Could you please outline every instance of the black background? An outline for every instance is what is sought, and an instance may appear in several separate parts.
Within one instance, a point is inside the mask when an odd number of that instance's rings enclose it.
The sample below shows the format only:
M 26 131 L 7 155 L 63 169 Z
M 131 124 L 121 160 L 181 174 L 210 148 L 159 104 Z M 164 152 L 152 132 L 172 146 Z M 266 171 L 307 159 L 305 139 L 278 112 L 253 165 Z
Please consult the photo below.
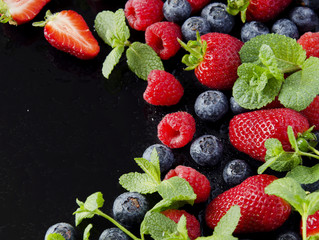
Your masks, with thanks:
M 83 201 L 87 196 L 97 191 L 103 192 L 105 200 L 104 212 L 111 214 L 111 206 L 116 196 L 124 191 L 118 183 L 118 178 L 124 173 L 138 169 L 133 160 L 134 157 L 140 157 L 147 146 L 159 142 L 156 135 L 156 127 L 161 118 L 167 113 L 182 110 L 194 115 L 193 106 L 196 96 L 206 89 L 197 82 L 192 72 L 184 72 L 180 60 L 183 53 L 164 63 L 166 70 L 174 74 L 181 82 L 185 89 L 185 95 L 178 105 L 170 107 L 156 107 L 148 105 L 143 99 L 142 95 L 146 86 L 146 82 L 138 78 L 128 70 L 124 56 L 108 80 L 104 79 L 101 73 L 102 64 L 110 48 L 93 32 L 101 47 L 101 51 L 97 58 L 87 61 L 79 60 L 50 46 L 43 37 L 43 28 L 35 28 L 28 23 L 17 27 L 6 24 L 0 24 L 0 184 L 0 239 L 43 239 L 48 227 L 58 222 L 67 222 L 74 225 L 73 213 L 77 207 L 75 201 L 76 197 Z M 197 130 L 195 137 L 205 134 L 215 134 L 222 138 L 226 147 L 225 159 L 222 163 L 211 169 L 198 168 L 191 160 L 188 152 L 189 146 L 174 151 L 178 162 L 193 166 L 206 174 L 212 182 L 213 196 L 228 188 L 221 180 L 221 168 L 231 159 L 237 157 L 248 159 L 254 169 L 259 164 L 238 153 L 229 145 L 224 123 L 228 121 L 231 115 L 216 124 L 202 123 L 196 116 Z M 49 8 L 53 12 L 71 9 L 81 14 L 92 31 L 96 14 L 103 10 L 114 10 L 124 7 L 126 1 L 74 0 L 55 0 L 48 3 L 33 21 L 41 21 Z M 113 226 L 102 219 L 95 219 L 92 239 L 97 239 L 102 229 Z M 137 40 L 144 41 L 143 34 L 132 30 L 131 41 Z M 266 238 L 271 239 L 273 235 L 257 235 L 256 239 Z M 200 205 L 195 212 L 201 209 L 205 205 Z

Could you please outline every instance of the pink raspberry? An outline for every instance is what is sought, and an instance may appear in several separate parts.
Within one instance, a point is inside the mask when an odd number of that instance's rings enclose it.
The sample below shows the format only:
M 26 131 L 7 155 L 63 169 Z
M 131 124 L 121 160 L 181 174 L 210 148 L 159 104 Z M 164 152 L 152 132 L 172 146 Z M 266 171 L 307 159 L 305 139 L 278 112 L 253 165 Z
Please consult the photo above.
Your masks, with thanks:
M 308 58 L 311 56 L 315 57 L 319 57 L 319 32 L 315 33 L 311 32 L 307 32 L 301 36 L 297 42 L 301 45 L 306 52 Z
M 177 53 L 181 46 L 177 40 L 177 38 L 182 39 L 181 27 L 175 23 L 171 22 L 158 22 L 151 25 L 146 29 L 145 34 L 145 40 L 147 44 L 153 48 L 155 52 L 159 55 L 161 59 L 166 60 L 173 56 Z
M 181 148 L 187 144 L 191 141 L 196 130 L 196 126 L 194 118 L 189 113 L 185 112 L 177 112 L 171 113 L 166 115 L 161 121 L 158 126 L 158 137 L 162 143 L 171 148 Z
M 163 7 L 163 2 L 160 0 L 128 0 L 126 4 L 125 3 L 125 8 L 124 12 L 130 26 L 134 29 L 140 31 L 145 31 L 147 27 L 156 22 L 161 22 L 164 17 L 162 9 Z
M 170 209 L 162 212 L 161 213 L 167 217 L 172 220 L 176 223 L 178 223 L 182 215 L 184 215 L 186 218 L 186 226 L 188 233 L 189 238 L 192 240 L 196 239 L 196 238 L 200 237 L 201 232 L 200 231 L 200 224 L 198 220 L 197 220 L 195 216 L 185 211 L 185 210 Z
M 182 96 L 183 96 L 184 90 L 182 86 L 178 80 L 171 74 L 165 71 L 161 70 L 152 70 L 148 76 L 148 85 L 143 95 L 145 101 L 153 105 L 164 106 L 170 106 L 178 103 Z
M 194 169 L 193 168 L 180 165 L 173 169 L 168 172 L 165 177 L 164 180 L 177 176 L 184 179 L 189 182 L 190 186 L 193 188 L 194 192 L 197 196 L 196 200 L 195 198 L 195 203 L 205 202 L 209 197 L 211 189 L 210 183 L 206 176 L 202 174 Z

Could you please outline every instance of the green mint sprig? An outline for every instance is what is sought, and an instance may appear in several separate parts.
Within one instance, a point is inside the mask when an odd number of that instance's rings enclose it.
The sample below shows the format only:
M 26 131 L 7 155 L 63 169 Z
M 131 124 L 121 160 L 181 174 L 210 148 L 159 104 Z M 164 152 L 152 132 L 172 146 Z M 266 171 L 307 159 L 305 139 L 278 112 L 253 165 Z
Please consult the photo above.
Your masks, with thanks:
M 293 39 L 282 35 L 274 34 L 267 34 L 258 36 L 245 43 L 239 52 L 242 63 L 239 67 L 237 71 L 239 77 L 236 81 L 233 87 L 233 95 L 238 104 L 247 109 L 259 109 L 271 102 L 278 96 L 279 100 L 285 107 L 300 111 L 306 108 L 319 93 L 319 59 L 314 57 L 306 58 L 306 53 L 302 46 Z M 289 76 L 285 79 L 285 74 Z
M 65 238 L 59 233 L 52 233 L 48 235 L 46 239 L 47 240 L 65 240 Z
M 128 40 L 130 36 L 130 32 L 125 20 L 124 9 L 120 9 L 115 12 L 109 11 L 103 11 L 97 14 L 94 24 L 97 33 L 104 42 L 113 48 L 113 49 L 106 58 L 103 64 L 102 73 L 105 78 L 109 78 L 112 71 L 119 62 L 125 50 L 125 47 L 129 47 L 126 52 L 127 63 L 130 69 L 141 79 L 146 80 L 150 71 L 155 69 L 164 70 L 163 64 L 160 58 L 152 48 L 146 44 L 138 42 L 130 43 Z
M 308 193 L 304 191 L 298 182 L 291 178 L 286 177 L 286 178 L 277 179 L 265 188 L 265 193 L 271 195 L 275 195 L 283 199 L 289 203 L 293 208 L 295 210 L 301 214 L 302 220 L 302 240 L 306 240 L 311 238 L 307 238 L 307 231 L 306 233 L 307 225 L 307 220 L 308 216 L 312 215 L 319 210 L 319 192 Z
M 239 13 L 241 14 L 241 19 L 243 23 L 246 21 L 246 14 L 247 8 L 250 3 L 250 0 L 228 0 L 228 4 L 226 9 L 228 13 L 235 16 L 236 15 Z

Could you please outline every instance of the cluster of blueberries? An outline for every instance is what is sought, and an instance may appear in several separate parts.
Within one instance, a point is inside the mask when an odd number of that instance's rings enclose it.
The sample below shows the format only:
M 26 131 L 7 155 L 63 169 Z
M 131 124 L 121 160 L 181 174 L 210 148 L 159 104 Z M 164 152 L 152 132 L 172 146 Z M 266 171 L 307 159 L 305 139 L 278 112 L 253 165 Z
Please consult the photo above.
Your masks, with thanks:
M 230 33 L 233 29 L 235 25 L 235 17 L 229 14 L 226 10 L 226 4 L 219 2 L 215 2 L 208 5 L 202 10 L 200 16 L 194 16 L 190 17 L 191 13 L 191 7 L 187 0 L 166 0 L 163 7 L 163 13 L 166 19 L 170 21 L 182 24 L 181 28 L 184 39 L 187 41 L 196 39 L 196 30 L 202 35 L 209 32 Z M 296 39 L 298 39 L 300 35 L 308 31 L 314 31 L 319 30 L 319 19 L 315 11 L 315 10 L 319 9 L 319 0 L 303 0 L 302 2 L 303 6 L 294 7 L 290 12 L 288 17 L 280 19 L 275 22 L 270 26 L 258 21 L 247 22 L 242 26 L 240 36 L 242 41 L 245 42 L 258 35 L 271 33 L 275 33 Z

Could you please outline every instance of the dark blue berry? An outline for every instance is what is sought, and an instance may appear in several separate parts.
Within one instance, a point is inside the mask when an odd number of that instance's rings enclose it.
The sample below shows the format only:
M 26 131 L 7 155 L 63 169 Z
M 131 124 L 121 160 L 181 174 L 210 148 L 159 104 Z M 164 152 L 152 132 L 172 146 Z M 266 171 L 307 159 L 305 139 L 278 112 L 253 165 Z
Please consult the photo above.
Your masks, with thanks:
M 234 186 L 239 184 L 242 182 L 251 175 L 252 172 L 250 167 L 244 160 L 236 159 L 227 163 L 223 171 L 223 178 L 226 183 L 231 186 Z
M 204 8 L 201 13 L 201 16 L 206 19 L 209 23 L 211 28 L 211 32 L 230 33 L 233 28 L 235 24 L 235 18 L 234 16 L 229 14 L 226 10 L 226 5 L 222 3 L 211 3 Z
M 182 34 L 185 40 L 187 41 L 192 40 L 196 40 L 196 32 L 198 31 L 200 35 L 203 35 L 210 32 L 210 26 L 207 20 L 203 18 L 198 16 L 194 16 L 187 19 L 183 24 L 181 28 Z
M 318 26 L 319 24 L 319 20 L 317 15 L 314 11 L 313 9 L 306 7 L 296 7 L 290 12 L 289 16 L 290 20 L 294 22 L 298 28 L 300 33 L 304 33 L 306 32 L 315 30 Z
M 118 228 L 114 227 L 114 228 L 105 229 L 102 233 L 99 238 L 99 240 L 128 240 L 130 239 L 123 231 Z
M 213 166 L 217 164 L 217 163 L 221 161 L 223 154 L 223 145 L 221 141 L 216 137 L 212 135 L 204 135 L 195 140 L 191 145 L 190 150 L 190 154 L 194 161 L 198 164 L 202 166 Z
M 133 228 L 139 225 L 142 221 L 146 212 L 149 210 L 149 204 L 146 198 L 142 195 L 138 193 L 134 192 L 125 192 L 117 197 L 114 202 L 113 205 L 113 215 L 115 219 L 116 220 L 124 226 L 128 228 Z
M 300 5 L 311 8 L 311 9 L 315 10 L 319 9 L 319 0 L 300 0 L 298 1 Z
M 236 115 L 242 113 L 250 111 L 248 110 L 250 109 L 246 109 L 242 107 L 238 104 L 234 98 L 235 97 L 231 97 L 230 100 L 230 106 L 232 112 L 234 112 L 232 113 Z
M 293 231 L 290 231 L 283 233 L 279 235 L 276 239 L 277 240 L 300 240 L 302 239 L 300 235 L 297 233 Z
M 288 19 L 278 19 L 273 25 L 271 30 L 272 32 L 277 34 L 284 35 L 291 38 L 298 39 L 299 37 L 299 32 L 297 27 L 295 24 L 295 23 Z
M 175 162 L 175 159 L 172 150 L 166 146 L 162 144 L 156 144 L 149 146 L 144 152 L 142 157 L 150 161 L 151 154 L 155 146 L 159 158 L 160 168 L 161 172 L 165 172 L 172 168 L 172 167 Z
M 314 192 L 319 190 L 319 181 L 317 181 L 311 184 L 301 184 L 302 188 L 306 191 L 310 192 Z
M 182 22 L 186 20 L 190 15 L 192 10 L 191 7 L 190 3 L 186 0 L 166 0 L 163 6 L 163 13 L 165 18 L 169 21 L 179 23 L 177 22 Z
M 54 225 L 51 226 L 47 231 L 44 239 L 47 240 L 48 235 L 53 233 L 57 233 L 62 235 L 63 236 L 65 240 L 76 240 L 76 232 L 75 228 L 71 225 L 67 223 L 61 222 L 63 223 L 58 223 Z
M 259 35 L 267 34 L 270 32 L 267 26 L 263 23 L 256 21 L 253 21 L 245 23 L 241 30 L 241 40 L 244 42 L 246 42 L 255 37 Z
M 220 120 L 221 118 L 225 116 L 229 109 L 229 105 L 227 97 L 221 92 L 219 91 L 213 90 L 209 90 L 200 94 L 196 99 L 194 107 L 196 115 L 201 119 L 213 122 Z

